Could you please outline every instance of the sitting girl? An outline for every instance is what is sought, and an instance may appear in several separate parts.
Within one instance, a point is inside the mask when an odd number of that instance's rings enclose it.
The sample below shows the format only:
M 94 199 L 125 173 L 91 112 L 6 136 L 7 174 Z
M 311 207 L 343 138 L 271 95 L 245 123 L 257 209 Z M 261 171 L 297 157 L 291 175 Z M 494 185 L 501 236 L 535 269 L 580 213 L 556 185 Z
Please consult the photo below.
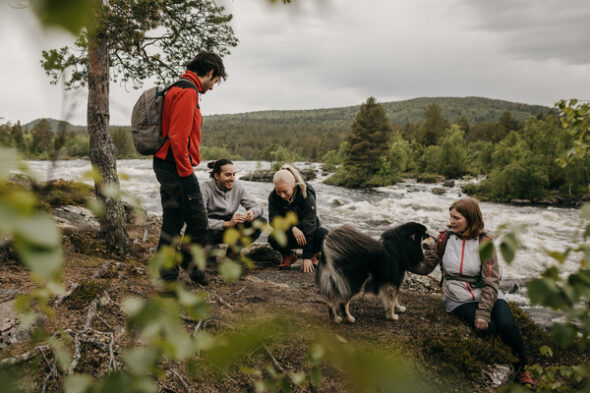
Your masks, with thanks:
M 270 235 L 269 240 L 270 246 L 282 253 L 283 259 L 279 267 L 281 269 L 288 269 L 298 259 L 293 249 L 302 247 L 302 270 L 307 273 L 314 271 L 314 266 L 318 264 L 314 254 L 318 253 L 321 249 L 324 238 L 328 231 L 324 228 L 320 227 L 320 223 L 318 218 L 315 197 L 315 192 L 309 184 L 305 183 L 300 173 L 290 165 L 283 165 L 280 170 L 275 173 L 273 179 L 274 189 L 269 196 L 269 222 L 272 223 L 274 216 L 280 216 L 285 217 L 288 212 L 294 212 L 297 217 L 297 224 L 286 231 L 287 244 L 282 246 Z
M 446 312 L 451 312 L 479 331 L 488 334 L 499 334 L 512 351 L 519 361 L 514 365 L 517 372 L 517 382 L 530 388 L 534 388 L 534 383 L 530 375 L 524 368 L 527 364 L 527 358 L 521 334 L 503 294 L 499 289 L 499 265 L 496 253 L 487 261 L 480 261 L 479 246 L 480 240 L 491 239 L 483 232 L 484 222 L 477 200 L 471 198 L 463 198 L 456 201 L 451 205 L 449 230 L 441 231 L 438 236 L 437 251 L 441 264 L 444 283 L 444 296 L 443 300 Z

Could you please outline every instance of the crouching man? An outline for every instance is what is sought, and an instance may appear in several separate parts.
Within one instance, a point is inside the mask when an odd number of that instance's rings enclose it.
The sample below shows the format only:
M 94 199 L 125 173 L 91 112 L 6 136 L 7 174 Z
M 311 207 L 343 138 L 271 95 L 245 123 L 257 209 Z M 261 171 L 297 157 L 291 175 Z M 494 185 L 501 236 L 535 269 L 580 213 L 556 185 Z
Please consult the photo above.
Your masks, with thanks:
M 267 220 L 262 216 L 263 210 L 250 195 L 239 181 L 235 181 L 235 170 L 232 161 L 225 159 L 209 162 L 208 166 L 211 170 L 210 174 L 211 180 L 202 184 L 202 193 L 208 220 L 208 244 L 215 245 L 222 243 L 224 232 L 229 228 L 244 229 L 251 228 L 255 219 L 263 222 Z M 262 230 L 256 229 L 249 236 L 253 243 L 260 235 Z M 245 213 L 237 213 L 240 206 L 244 207 Z M 238 256 L 227 253 L 229 257 L 234 258 Z

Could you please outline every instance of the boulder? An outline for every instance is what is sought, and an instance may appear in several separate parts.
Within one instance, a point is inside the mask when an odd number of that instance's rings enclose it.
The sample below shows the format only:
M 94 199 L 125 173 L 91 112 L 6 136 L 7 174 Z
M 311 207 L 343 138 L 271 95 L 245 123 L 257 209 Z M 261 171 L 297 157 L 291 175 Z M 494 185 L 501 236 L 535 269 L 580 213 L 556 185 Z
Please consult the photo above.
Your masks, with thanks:
M 256 170 L 246 174 L 240 178 L 242 180 L 260 182 L 272 182 L 273 177 L 276 170 Z M 316 171 L 313 169 L 308 168 L 308 169 L 299 170 L 305 181 L 314 180 L 317 176 Z

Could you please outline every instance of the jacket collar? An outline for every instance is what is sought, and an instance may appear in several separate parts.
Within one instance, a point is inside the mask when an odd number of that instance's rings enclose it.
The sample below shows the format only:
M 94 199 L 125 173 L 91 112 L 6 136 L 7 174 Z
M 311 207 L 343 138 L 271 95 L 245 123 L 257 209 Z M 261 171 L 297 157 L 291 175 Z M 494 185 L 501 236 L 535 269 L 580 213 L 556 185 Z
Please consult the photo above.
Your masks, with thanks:
M 193 83 L 197 86 L 199 93 L 201 93 L 203 89 L 202 81 L 198 78 L 197 74 L 189 70 L 186 70 L 184 74 L 181 77 L 181 78 L 190 80 Z

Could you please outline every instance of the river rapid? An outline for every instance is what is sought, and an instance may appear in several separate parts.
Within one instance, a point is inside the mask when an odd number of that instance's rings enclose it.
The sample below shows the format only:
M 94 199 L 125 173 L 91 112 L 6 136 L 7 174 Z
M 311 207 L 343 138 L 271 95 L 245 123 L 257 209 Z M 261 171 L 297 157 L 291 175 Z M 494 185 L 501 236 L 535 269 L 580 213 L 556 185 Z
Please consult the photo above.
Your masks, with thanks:
M 444 187 L 439 184 L 423 184 L 407 180 L 391 186 L 368 190 L 352 190 L 323 184 L 326 175 L 322 174 L 321 164 L 295 163 L 300 168 L 311 167 L 318 170 L 318 178 L 310 182 L 317 192 L 318 211 L 322 224 L 329 230 L 346 223 L 376 238 L 387 228 L 410 221 L 416 221 L 426 225 L 432 235 L 445 228 L 449 216 L 448 209 L 454 200 L 466 195 L 461 192 L 462 181 L 457 181 L 453 187 Z M 554 207 L 520 206 L 507 204 L 482 202 L 480 206 L 483 213 L 486 231 L 494 237 L 503 225 L 526 225 L 526 230 L 519 236 L 523 247 L 516 255 L 515 261 L 509 265 L 500 256 L 503 281 L 509 283 L 521 283 L 536 276 L 548 266 L 554 263 L 542 250 L 564 251 L 571 243 L 574 234 L 583 227 L 584 222 L 579 209 Z M 118 160 L 117 166 L 121 179 L 121 188 L 128 198 L 137 199 L 148 214 L 161 215 L 159 188 L 152 169 L 152 160 Z M 92 183 L 83 176 L 91 167 L 88 160 L 56 161 L 55 166 L 49 161 L 28 161 L 27 165 L 36 178 L 42 181 L 59 178 Z M 268 197 L 273 184 L 241 180 L 246 188 L 264 208 L 267 217 Z M 252 170 L 270 168 L 269 162 L 239 161 L 234 163 L 238 180 Z M 519 285 L 520 289 L 508 294 L 507 298 L 531 310 L 523 286 Z M 571 255 L 567 261 L 559 268 L 564 275 L 579 268 L 579 256 Z M 208 181 L 209 176 L 205 161 L 196 168 L 195 172 L 200 182 Z M 433 192 L 435 188 L 444 189 L 444 193 L 438 195 Z

